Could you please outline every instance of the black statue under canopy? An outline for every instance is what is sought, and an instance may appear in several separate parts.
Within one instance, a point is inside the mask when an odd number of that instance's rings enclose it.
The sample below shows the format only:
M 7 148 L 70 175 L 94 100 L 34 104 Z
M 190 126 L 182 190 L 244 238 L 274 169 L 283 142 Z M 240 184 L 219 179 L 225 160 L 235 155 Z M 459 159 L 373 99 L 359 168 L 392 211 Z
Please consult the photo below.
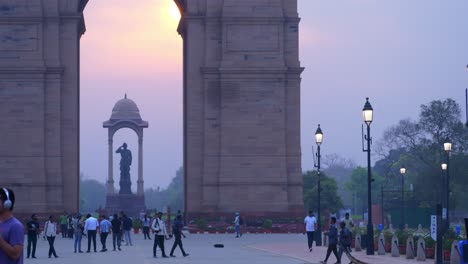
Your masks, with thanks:
M 132 194 L 131 189 L 130 168 L 130 167 L 132 163 L 132 156 L 131 151 L 127 148 L 127 144 L 123 142 L 123 145 L 117 149 L 116 153 L 120 153 L 121 157 L 120 164 L 120 189 L 119 194 Z

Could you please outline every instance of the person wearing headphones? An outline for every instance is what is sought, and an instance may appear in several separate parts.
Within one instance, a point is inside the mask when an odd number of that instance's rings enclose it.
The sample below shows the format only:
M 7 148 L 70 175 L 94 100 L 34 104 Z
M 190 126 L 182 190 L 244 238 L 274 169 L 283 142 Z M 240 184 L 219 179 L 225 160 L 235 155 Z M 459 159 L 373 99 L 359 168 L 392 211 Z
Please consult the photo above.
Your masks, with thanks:
M 15 197 L 14 192 L 10 189 L 4 188 L 0 188 L 0 263 L 5 264 L 23 264 L 24 229 L 23 224 L 18 219 L 13 216 L 13 210 L 15 202 Z

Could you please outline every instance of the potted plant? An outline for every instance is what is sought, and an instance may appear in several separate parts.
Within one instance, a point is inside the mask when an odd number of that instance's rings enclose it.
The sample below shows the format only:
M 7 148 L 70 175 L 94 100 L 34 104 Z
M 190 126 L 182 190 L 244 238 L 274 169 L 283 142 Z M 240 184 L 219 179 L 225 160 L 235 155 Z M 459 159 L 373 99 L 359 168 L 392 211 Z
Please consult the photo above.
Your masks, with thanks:
M 453 229 L 448 229 L 445 234 L 442 246 L 443 246 L 443 252 L 444 260 L 450 260 L 450 258 L 451 248 L 453 241 L 460 240 L 460 238 L 455 232 Z
M 435 245 L 435 241 L 429 236 L 428 236 L 424 238 L 425 242 L 425 245 L 426 257 L 429 258 L 433 259 L 435 255 L 435 248 L 434 250 Z
M 388 253 L 392 252 L 391 251 L 391 242 L 393 235 L 393 233 L 388 230 L 386 230 L 382 233 L 384 234 L 385 247 L 385 251 Z
M 406 242 L 409 235 L 410 234 L 406 231 L 404 230 L 400 230 L 395 233 L 396 237 L 397 236 L 399 244 L 399 250 L 400 254 L 406 254 Z
M 205 231 L 207 228 L 207 221 L 205 219 L 201 218 L 199 219 L 197 219 L 196 222 L 197 228 L 201 231 Z
M 132 221 L 132 226 L 135 234 L 138 234 L 140 229 L 141 229 L 142 225 L 140 220 L 138 219 L 136 219 Z
M 271 233 L 271 230 L 273 225 L 273 221 L 271 220 L 265 220 L 263 223 L 262 227 L 264 228 L 267 233 Z

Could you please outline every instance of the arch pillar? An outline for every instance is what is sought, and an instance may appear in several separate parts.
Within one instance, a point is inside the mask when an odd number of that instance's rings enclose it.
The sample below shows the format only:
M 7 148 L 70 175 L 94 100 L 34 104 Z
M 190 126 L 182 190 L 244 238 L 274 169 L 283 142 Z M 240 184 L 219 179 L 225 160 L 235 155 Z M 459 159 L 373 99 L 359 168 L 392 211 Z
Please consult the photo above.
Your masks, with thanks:
M 144 189 L 143 170 L 143 130 L 141 130 L 138 139 L 138 171 L 137 190 L 137 195 L 144 195 Z
M 112 133 L 109 133 L 108 144 L 108 171 L 107 190 L 107 194 L 111 194 L 111 195 L 115 193 L 114 185 L 113 172 L 113 136 L 109 135 Z

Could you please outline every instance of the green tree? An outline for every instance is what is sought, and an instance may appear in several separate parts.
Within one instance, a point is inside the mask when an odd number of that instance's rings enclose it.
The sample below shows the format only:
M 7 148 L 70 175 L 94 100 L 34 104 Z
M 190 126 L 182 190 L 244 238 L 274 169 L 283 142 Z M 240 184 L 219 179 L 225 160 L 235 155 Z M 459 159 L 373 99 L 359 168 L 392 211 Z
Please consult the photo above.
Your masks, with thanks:
M 83 174 L 81 174 L 80 187 L 80 212 L 96 212 L 100 206 L 104 209 L 106 201 L 106 189 L 104 184 L 96 180 L 90 179 L 83 179 Z
M 326 175 L 328 175 L 336 181 L 338 189 L 338 194 L 342 199 L 344 207 L 348 208 L 352 207 L 352 198 L 353 194 L 346 188 L 346 184 L 351 175 L 353 171 L 357 166 L 352 160 L 343 158 L 336 154 L 332 154 L 328 155 L 325 155 L 322 162 L 324 168 L 323 171 Z
M 346 188 L 353 194 L 353 207 L 357 213 L 358 212 L 362 214 L 367 211 L 368 205 L 368 173 L 367 168 L 357 167 L 352 173 L 350 179 L 346 184 Z M 372 176 L 371 191 L 373 204 L 378 203 L 380 195 L 380 189 L 383 179 L 378 173 L 372 171 Z
M 409 119 L 402 120 L 396 125 L 392 126 L 385 131 L 383 138 L 378 144 L 378 152 L 383 158 L 376 163 L 376 169 L 388 178 L 387 180 L 391 182 L 395 175 L 399 175 L 398 168 L 404 164 L 410 174 L 406 176 L 406 183 L 414 183 L 414 194 L 420 207 L 433 207 L 440 202 L 444 191 L 442 187 L 443 180 L 440 164 L 445 161 L 445 154 L 443 150 L 443 144 L 447 138 L 453 143 L 453 149 L 450 166 L 451 183 L 450 188 L 452 192 L 451 201 L 451 208 L 457 207 L 468 209 L 468 205 L 462 202 L 467 196 L 464 191 L 468 185 L 464 172 L 468 166 L 468 133 L 461 120 L 461 107 L 452 99 L 447 99 L 443 101 L 439 100 L 433 101 L 426 105 L 422 105 L 419 118 L 416 122 Z
M 181 210 L 183 209 L 183 200 L 184 196 L 183 181 L 184 172 L 182 166 L 176 173 L 176 175 L 166 189 L 156 188 L 152 188 L 145 190 L 145 203 L 148 208 L 153 209 L 161 210 L 165 207 L 169 206 L 172 211 Z
M 326 209 L 328 209 L 332 212 L 336 212 L 344 206 L 341 199 L 338 195 L 338 189 L 336 181 L 322 172 L 320 176 L 321 182 L 321 210 L 322 214 Z M 317 190 L 318 176 L 317 171 L 308 171 L 303 174 L 304 184 L 303 190 L 304 194 L 304 205 L 307 210 L 312 210 L 316 212 L 318 209 L 317 198 L 318 200 L 318 188 Z

